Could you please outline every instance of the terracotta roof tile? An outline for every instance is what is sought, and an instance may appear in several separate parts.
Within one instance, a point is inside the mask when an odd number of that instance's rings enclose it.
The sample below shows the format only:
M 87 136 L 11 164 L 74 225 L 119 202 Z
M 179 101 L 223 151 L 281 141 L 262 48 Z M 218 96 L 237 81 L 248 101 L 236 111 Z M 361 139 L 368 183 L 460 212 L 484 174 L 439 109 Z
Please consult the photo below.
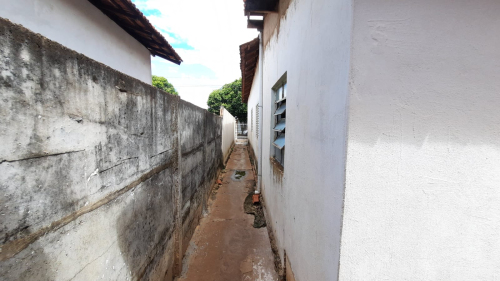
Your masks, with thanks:
M 88 0 L 112 20 L 149 50 L 152 55 L 158 56 L 177 64 L 181 64 L 182 60 L 172 47 L 162 35 L 153 26 L 136 6 L 129 0 Z
M 247 104 L 250 93 L 256 68 L 259 58 L 259 39 L 258 37 L 244 44 L 240 45 L 240 60 L 241 58 L 240 66 L 242 78 L 242 101 Z

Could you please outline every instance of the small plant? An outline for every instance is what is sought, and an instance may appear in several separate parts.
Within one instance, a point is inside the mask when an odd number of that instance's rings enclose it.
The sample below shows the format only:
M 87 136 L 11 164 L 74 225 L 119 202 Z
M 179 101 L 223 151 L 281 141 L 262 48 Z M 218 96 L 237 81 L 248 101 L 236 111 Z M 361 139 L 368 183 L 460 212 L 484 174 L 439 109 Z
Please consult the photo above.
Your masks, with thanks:
M 239 180 L 240 179 L 246 175 L 246 172 L 244 171 L 236 171 L 235 176 L 235 178 Z

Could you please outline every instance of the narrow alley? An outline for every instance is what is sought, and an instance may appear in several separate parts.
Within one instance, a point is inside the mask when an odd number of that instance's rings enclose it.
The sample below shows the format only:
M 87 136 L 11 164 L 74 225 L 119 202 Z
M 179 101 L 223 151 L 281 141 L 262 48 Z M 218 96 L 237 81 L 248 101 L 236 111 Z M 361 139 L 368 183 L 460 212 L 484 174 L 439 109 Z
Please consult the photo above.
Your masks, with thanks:
M 0 281 L 311 281 L 380 280 L 445 281 L 500 280 L 500 35 L 500 0 L 381 1 L 363 0 L 0 0 L 0 239 Z
M 183 262 L 183 272 L 179 280 L 233 281 L 240 280 L 278 280 L 277 274 L 274 268 L 274 260 L 269 238 L 266 227 L 254 228 L 254 216 L 246 213 L 244 208 L 245 200 L 252 191 L 255 185 L 255 180 L 246 144 L 239 143 L 235 145 L 227 164 L 225 172 L 222 176 L 222 184 L 217 185 L 214 189 L 208 204 L 208 214 L 204 215 L 195 231 Z

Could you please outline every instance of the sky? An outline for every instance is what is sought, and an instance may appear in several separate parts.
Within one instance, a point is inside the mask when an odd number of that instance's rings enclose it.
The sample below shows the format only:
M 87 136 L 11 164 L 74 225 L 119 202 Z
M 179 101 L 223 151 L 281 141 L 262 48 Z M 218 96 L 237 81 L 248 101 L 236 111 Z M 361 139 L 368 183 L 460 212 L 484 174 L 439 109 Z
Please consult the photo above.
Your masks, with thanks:
M 152 74 L 167 78 L 172 83 L 183 99 L 203 108 L 207 108 L 208 95 L 214 90 L 241 77 L 240 66 L 239 45 L 258 37 L 257 29 L 247 29 L 247 22 L 243 12 L 243 0 L 133 0 L 133 2 L 173 47 L 183 60 L 180 66 L 158 57 L 152 57 Z

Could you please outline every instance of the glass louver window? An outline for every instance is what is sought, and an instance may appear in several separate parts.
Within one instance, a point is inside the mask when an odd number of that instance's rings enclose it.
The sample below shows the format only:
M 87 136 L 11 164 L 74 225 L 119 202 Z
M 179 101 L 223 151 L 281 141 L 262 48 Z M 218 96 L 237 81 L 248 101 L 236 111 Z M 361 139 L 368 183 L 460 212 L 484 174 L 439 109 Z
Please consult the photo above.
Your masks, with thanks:
M 273 147 L 274 145 L 274 158 L 284 167 L 285 144 L 286 130 L 286 91 L 287 85 L 285 81 L 282 85 L 277 88 L 275 94 L 275 98 L 274 123 L 275 124 L 273 128 L 274 136 Z

